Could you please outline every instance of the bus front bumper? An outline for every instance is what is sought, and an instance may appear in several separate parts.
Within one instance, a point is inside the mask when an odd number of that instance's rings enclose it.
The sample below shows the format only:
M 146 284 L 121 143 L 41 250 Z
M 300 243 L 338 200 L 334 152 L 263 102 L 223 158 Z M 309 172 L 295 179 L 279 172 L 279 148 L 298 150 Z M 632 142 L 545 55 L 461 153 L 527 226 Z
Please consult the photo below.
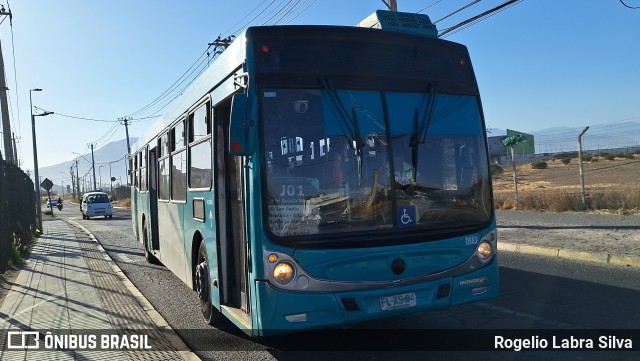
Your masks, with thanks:
M 444 308 L 450 306 L 492 299 L 498 297 L 499 289 L 499 280 L 496 254 L 490 265 L 460 276 L 444 278 L 418 284 L 394 288 L 374 289 L 350 292 L 320 293 L 286 291 L 275 288 L 265 281 L 256 281 L 260 301 L 258 305 L 260 314 L 261 335 L 279 334 L 298 330 L 337 327 L 370 320 Z

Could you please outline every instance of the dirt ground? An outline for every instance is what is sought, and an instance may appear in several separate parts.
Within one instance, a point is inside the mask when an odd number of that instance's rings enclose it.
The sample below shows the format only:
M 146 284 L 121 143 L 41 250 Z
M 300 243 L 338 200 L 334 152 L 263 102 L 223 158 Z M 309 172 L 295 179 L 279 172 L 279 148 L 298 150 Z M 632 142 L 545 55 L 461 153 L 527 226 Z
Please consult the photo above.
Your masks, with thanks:
M 617 158 L 611 161 L 598 156 L 598 162 L 583 162 L 585 191 L 596 190 L 640 191 L 640 155 L 636 154 L 634 159 Z M 549 157 L 547 161 L 548 169 L 532 169 L 530 161 L 519 163 L 516 169 L 517 174 L 519 191 L 543 191 L 547 189 L 575 191 L 580 191 L 580 180 L 578 159 L 573 157 L 568 165 L 563 164 L 560 160 Z M 494 191 L 513 191 L 512 165 L 503 165 L 504 173 L 493 177 Z

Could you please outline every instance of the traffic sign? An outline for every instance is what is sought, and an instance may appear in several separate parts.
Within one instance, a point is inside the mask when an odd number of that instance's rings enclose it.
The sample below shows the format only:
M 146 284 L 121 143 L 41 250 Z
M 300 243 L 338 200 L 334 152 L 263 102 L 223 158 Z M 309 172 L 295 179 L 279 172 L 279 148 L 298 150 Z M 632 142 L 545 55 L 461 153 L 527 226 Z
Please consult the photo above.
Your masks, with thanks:
M 40 184 L 42 188 L 43 188 L 48 191 L 50 191 L 53 186 L 53 185 L 52 181 L 47 178 L 45 178 L 45 180 Z

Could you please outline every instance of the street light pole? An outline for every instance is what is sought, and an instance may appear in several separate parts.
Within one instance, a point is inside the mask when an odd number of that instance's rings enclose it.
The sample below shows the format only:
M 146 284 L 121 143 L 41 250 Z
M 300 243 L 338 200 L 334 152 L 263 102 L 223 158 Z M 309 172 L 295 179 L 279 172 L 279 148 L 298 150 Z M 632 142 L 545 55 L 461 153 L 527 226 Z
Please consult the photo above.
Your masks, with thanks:
M 37 148 L 36 136 L 35 123 L 35 116 L 46 116 L 54 113 L 52 112 L 45 112 L 41 114 L 33 114 L 32 95 L 32 91 L 43 91 L 39 88 L 35 88 L 30 90 L 30 110 L 32 129 L 32 142 L 33 146 L 34 166 L 34 178 L 35 188 L 37 216 L 37 222 L 38 228 L 42 233 L 42 217 L 41 210 L 40 187 L 39 176 L 38 171 Z
M 34 89 L 30 89 L 30 109 L 32 129 L 32 143 L 33 147 L 34 167 L 34 178 L 35 188 L 37 215 L 37 226 L 42 234 L 42 225 L 41 206 L 40 189 L 38 169 L 37 150 L 36 138 L 35 121 L 35 117 L 33 113 L 32 98 L 32 91 L 43 91 L 39 87 Z
M 102 189 L 102 183 L 101 172 L 101 168 L 105 166 L 104 165 L 100 165 L 98 166 L 99 170 L 99 187 L 101 191 Z

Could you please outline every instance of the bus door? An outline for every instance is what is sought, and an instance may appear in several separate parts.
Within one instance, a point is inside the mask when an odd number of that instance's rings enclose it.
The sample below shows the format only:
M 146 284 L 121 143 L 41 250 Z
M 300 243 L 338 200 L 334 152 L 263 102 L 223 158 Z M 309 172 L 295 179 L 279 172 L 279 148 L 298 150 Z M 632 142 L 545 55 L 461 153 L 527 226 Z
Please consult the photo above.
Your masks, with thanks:
M 239 310 L 246 314 L 250 313 L 248 298 L 247 240 L 245 230 L 245 221 L 246 217 L 244 195 L 245 191 L 243 157 L 231 155 L 227 152 L 228 136 L 228 128 L 230 116 L 230 104 L 215 110 L 216 138 L 216 167 L 218 174 L 216 178 L 217 186 L 217 200 L 219 263 L 219 272 L 221 279 L 221 303 Z
M 157 168 L 158 163 L 157 154 L 157 148 L 155 147 L 149 150 L 148 161 L 148 167 L 149 201 L 150 210 L 149 214 L 150 218 L 151 236 L 151 245 L 153 250 L 159 250 L 158 223 L 158 207 L 157 203 L 158 199 L 157 182 L 158 177 Z

